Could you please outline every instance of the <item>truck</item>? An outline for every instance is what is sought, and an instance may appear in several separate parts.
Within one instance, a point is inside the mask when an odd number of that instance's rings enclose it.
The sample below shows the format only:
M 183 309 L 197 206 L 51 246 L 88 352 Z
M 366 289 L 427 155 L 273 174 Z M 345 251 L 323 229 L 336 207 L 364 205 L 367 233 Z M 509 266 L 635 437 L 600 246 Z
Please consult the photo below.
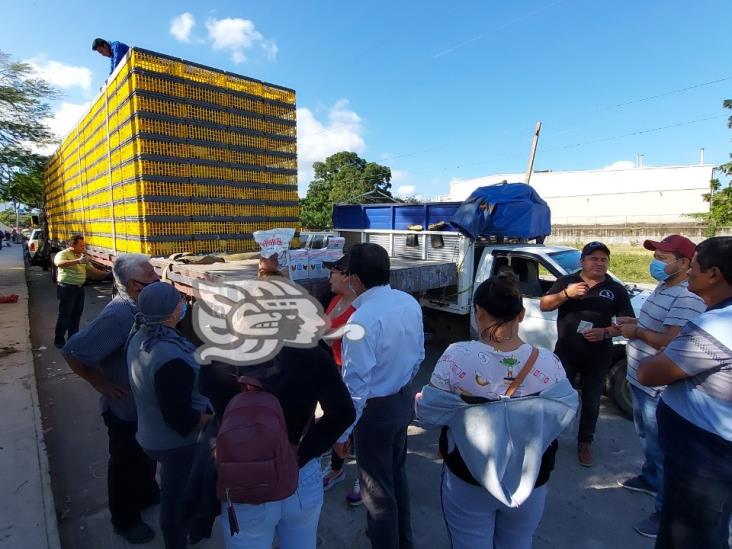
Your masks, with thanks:
M 557 339 L 557 311 L 541 312 L 539 301 L 557 279 L 580 269 L 580 251 L 571 247 L 545 244 L 545 234 L 538 234 L 531 238 L 485 231 L 480 234 L 469 234 L 450 223 L 470 201 L 470 197 L 466 202 L 440 202 L 421 204 L 398 204 L 334 205 L 334 234 L 346 238 L 345 250 L 356 243 L 369 242 L 379 244 L 387 250 L 392 262 L 408 261 L 415 265 L 426 264 L 418 272 L 421 279 L 432 280 L 431 288 L 413 293 L 423 307 L 426 330 L 446 343 L 478 337 L 472 301 L 474 290 L 485 280 L 504 269 L 510 269 L 517 275 L 526 313 L 524 320 L 519 326 L 519 334 L 523 340 L 533 345 L 553 350 Z M 618 337 L 613 340 L 613 363 L 606 382 L 606 393 L 626 417 L 632 417 L 632 406 L 626 371 L 625 339 Z M 624 284 L 629 293 L 634 310 L 638 313 L 649 293 L 634 285 Z

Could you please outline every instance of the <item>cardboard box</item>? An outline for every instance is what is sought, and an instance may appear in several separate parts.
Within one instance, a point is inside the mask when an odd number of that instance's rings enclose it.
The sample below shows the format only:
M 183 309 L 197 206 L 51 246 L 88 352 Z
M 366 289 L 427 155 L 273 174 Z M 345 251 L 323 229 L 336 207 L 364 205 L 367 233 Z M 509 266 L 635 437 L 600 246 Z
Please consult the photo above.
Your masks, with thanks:
M 331 237 L 328 239 L 327 250 L 343 250 L 345 243 L 345 237 Z
M 304 249 L 288 250 L 288 269 L 289 277 L 292 281 L 307 279 L 309 278 L 309 255 L 308 250 Z
M 324 268 L 322 262 L 326 255 L 327 249 L 320 249 L 318 250 L 309 250 L 308 259 L 309 268 L 308 273 L 308 277 L 312 279 L 315 278 L 324 278 L 329 276 L 328 270 Z

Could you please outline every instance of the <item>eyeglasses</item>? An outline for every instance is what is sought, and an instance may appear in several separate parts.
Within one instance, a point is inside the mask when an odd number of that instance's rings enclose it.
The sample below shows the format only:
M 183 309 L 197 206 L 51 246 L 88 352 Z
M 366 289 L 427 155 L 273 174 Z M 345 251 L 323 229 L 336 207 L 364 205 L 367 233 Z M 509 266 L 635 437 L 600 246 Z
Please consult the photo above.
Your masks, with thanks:
M 143 282 L 136 279 L 129 279 L 132 281 L 137 283 L 143 287 L 145 287 L 156 282 L 159 282 L 159 280 L 155 280 L 151 282 Z

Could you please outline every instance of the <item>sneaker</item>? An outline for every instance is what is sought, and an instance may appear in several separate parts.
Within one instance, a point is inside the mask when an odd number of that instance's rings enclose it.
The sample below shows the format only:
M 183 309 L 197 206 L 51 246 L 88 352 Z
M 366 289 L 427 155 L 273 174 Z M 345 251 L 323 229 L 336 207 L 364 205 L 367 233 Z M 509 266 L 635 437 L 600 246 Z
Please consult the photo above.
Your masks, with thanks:
M 659 516 L 658 512 L 653 512 L 649 517 L 642 521 L 638 524 L 634 526 L 635 531 L 639 534 L 645 537 L 655 539 L 657 536 L 659 528 Z
M 323 490 L 327 491 L 331 488 L 336 484 L 346 479 L 346 475 L 343 469 L 337 470 L 333 470 L 329 468 L 323 475 Z
M 360 483 L 358 479 L 354 483 L 353 489 L 346 495 L 346 501 L 348 505 L 354 506 L 358 506 L 363 503 L 361 495 L 360 487 Z
M 587 442 L 578 442 L 578 460 L 581 466 L 585 467 L 589 467 L 593 466 L 593 460 L 591 448 L 591 443 Z
M 151 541 L 155 536 L 154 530 L 144 522 L 137 523 L 137 525 L 125 530 L 120 530 L 115 527 L 115 532 L 126 540 L 129 544 L 145 544 Z
M 639 492 L 655 497 L 657 493 L 656 489 L 646 481 L 641 475 L 624 480 L 626 481 L 618 481 L 618 484 L 622 487 L 630 491 Z

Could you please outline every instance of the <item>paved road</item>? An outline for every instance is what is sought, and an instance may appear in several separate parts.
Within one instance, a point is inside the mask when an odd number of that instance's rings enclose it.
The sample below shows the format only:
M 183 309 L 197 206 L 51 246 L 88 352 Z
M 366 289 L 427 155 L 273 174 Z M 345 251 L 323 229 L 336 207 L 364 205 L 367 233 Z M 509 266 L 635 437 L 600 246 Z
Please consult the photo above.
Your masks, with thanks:
M 98 413 L 95 392 L 71 372 L 52 343 L 56 309 L 55 289 L 48 274 L 35 267 L 29 271 L 32 341 L 36 366 L 62 544 L 65 549 L 131 548 L 111 532 L 106 507 L 106 434 Z M 575 459 L 573 428 L 561 437 L 556 470 L 552 476 L 545 514 L 535 540 L 536 548 L 607 548 L 646 549 L 653 546 L 652 542 L 635 534 L 630 526 L 652 510 L 652 499 L 647 496 L 628 493 L 617 486 L 616 480 L 636 473 L 640 464 L 640 448 L 631 423 L 620 416 L 610 403 L 604 401 L 598 431 L 596 466 L 590 469 L 580 468 Z M 436 433 L 424 431 L 414 424 L 410 429 L 408 463 L 416 547 L 435 549 L 448 546 L 439 503 L 440 464 L 436 456 Z M 343 501 L 351 482 L 342 482 L 327 493 L 320 525 L 321 547 L 328 549 L 360 548 L 368 546 L 364 533 L 365 513 L 362 508 L 348 508 Z M 111 285 L 107 283 L 87 287 L 84 322 L 94 317 L 110 299 Z M 427 358 L 419 374 L 418 383 L 426 382 L 441 349 L 429 345 Z M 204 549 L 224 547 L 217 523 L 213 539 L 195 546 Z M 157 526 L 157 509 L 152 509 L 146 518 Z M 350 481 L 354 478 L 355 467 L 352 462 L 346 466 Z M 163 548 L 159 536 L 147 548 Z

